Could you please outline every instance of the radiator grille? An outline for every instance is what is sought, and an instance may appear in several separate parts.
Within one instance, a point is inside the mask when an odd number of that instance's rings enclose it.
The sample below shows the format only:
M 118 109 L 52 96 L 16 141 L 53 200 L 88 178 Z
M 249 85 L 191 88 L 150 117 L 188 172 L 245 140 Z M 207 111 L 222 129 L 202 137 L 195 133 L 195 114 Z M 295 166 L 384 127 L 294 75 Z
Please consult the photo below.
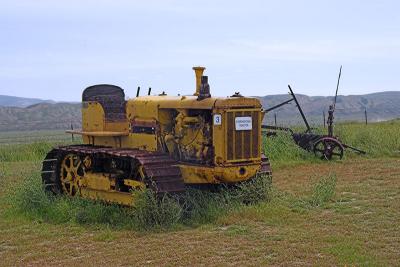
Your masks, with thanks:
M 260 117 L 260 111 L 228 111 L 226 120 L 227 124 L 227 161 L 246 160 L 260 157 L 259 145 Z M 240 130 L 236 131 L 235 126 L 235 117 L 252 117 L 252 130 Z

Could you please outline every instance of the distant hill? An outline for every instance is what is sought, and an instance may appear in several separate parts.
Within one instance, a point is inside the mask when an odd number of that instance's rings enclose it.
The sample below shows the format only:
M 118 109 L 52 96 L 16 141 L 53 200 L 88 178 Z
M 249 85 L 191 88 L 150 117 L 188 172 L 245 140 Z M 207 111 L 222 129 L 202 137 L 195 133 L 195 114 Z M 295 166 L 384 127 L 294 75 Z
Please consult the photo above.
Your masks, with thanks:
M 10 131 L 52 129 L 69 129 L 72 122 L 74 129 L 81 127 L 81 104 L 61 103 L 52 104 L 50 103 L 38 103 L 25 108 L 15 107 L 0 107 L 0 131 Z
M 23 103 L 11 96 L 14 102 L 7 103 L 7 106 L 0 106 L 0 131 L 36 130 L 63 129 L 69 129 L 72 122 L 74 129 L 81 128 L 81 112 L 79 103 L 54 103 L 54 101 L 44 101 L 24 107 L 9 106 L 12 103 Z M 400 118 L 400 92 L 385 92 L 363 95 L 338 96 L 335 116 L 335 120 L 340 121 L 363 121 L 365 108 L 367 109 L 368 117 L 368 121 L 379 121 Z M 325 109 L 326 114 L 329 106 L 333 102 L 333 97 L 309 96 L 299 94 L 297 97 L 305 113 L 311 124 L 317 125 L 321 125 L 323 121 L 322 113 Z M 279 125 L 290 125 L 302 123 L 301 117 L 294 104 L 289 104 L 267 114 L 264 123 L 273 124 L 274 120 L 274 113 L 277 113 L 277 121 Z M 268 95 L 260 98 L 265 109 L 289 99 L 290 95 Z M 3 95 L 0 99 L 6 99 Z
M 389 91 L 362 95 L 353 95 L 345 96 L 339 95 L 337 98 L 336 111 L 334 116 L 336 121 L 364 121 L 365 115 L 364 116 L 365 108 L 367 111 L 368 121 L 372 122 L 388 120 L 400 117 L 400 91 Z M 307 118 L 311 123 L 321 125 L 323 122 L 323 111 L 327 114 L 328 107 L 333 103 L 334 97 L 313 96 L 309 96 L 298 94 L 297 98 Z M 266 120 L 268 124 L 273 124 L 274 120 L 274 115 L 276 112 L 278 125 L 290 125 L 302 123 L 300 114 L 294 103 L 292 103 L 272 111 L 266 115 Z M 282 102 L 292 97 L 288 95 L 273 95 L 261 97 L 262 104 L 266 109 Z
M 0 95 L 0 106 L 11 107 L 28 107 L 28 106 L 40 103 L 55 103 L 54 101 L 50 100 L 45 100 L 33 98 L 27 98 L 11 96 L 4 95 Z

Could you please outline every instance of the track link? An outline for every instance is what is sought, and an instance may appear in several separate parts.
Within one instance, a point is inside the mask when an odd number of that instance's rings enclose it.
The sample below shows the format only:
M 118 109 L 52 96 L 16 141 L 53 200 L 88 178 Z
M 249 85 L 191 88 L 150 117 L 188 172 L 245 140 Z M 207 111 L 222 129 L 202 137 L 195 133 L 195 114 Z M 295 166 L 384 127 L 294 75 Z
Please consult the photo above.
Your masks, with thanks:
M 58 175 L 59 173 L 59 163 L 61 159 L 61 154 L 59 150 L 57 149 L 52 149 L 46 156 L 44 160 L 43 160 L 41 173 L 42 179 L 43 182 L 46 190 L 56 194 L 61 192 L 60 191 L 60 184 Z
M 262 162 L 261 163 L 261 167 L 259 171 L 258 172 L 259 175 L 267 175 L 271 176 L 272 174 L 272 172 L 269 159 L 264 155 L 262 153 L 261 158 Z

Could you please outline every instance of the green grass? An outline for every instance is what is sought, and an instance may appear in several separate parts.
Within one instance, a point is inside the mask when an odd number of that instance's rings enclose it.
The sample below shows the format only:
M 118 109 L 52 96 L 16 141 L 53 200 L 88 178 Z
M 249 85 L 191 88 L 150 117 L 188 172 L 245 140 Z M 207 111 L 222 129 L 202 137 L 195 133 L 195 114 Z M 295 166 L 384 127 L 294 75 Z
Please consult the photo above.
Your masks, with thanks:
M 67 223 L 85 225 L 100 225 L 114 228 L 133 229 L 138 231 L 149 230 L 160 230 L 186 226 L 196 226 L 213 221 L 223 214 L 242 205 L 255 204 L 268 199 L 272 180 L 264 176 L 256 177 L 251 181 L 241 184 L 235 188 L 223 188 L 218 192 L 212 192 L 195 189 L 190 189 L 184 194 L 174 196 L 166 195 L 159 197 L 151 190 L 140 191 L 134 192 L 135 202 L 135 207 L 124 207 L 117 205 L 108 204 L 98 201 L 93 201 L 80 198 L 72 198 L 64 196 L 56 196 L 49 194 L 44 191 L 39 172 L 24 177 L 23 181 L 10 188 L 3 201 L 9 207 L 7 216 L 23 216 L 36 221 L 56 224 Z
M 0 145 L 18 144 L 37 143 L 46 142 L 55 143 L 59 142 L 64 143 L 73 141 L 70 134 L 66 134 L 64 130 L 38 130 L 36 131 L 20 131 L 0 132 Z M 81 140 L 80 136 L 74 135 L 74 141 L 79 141 Z
M 42 160 L 51 149 L 57 144 L 54 143 L 42 142 L 40 143 L 19 144 L 7 145 L 1 146 L 0 151 L 0 161 L 5 162 L 31 161 L 37 161 Z
M 74 136 L 74 142 L 72 142 L 71 136 L 62 131 L 56 130 L 58 131 L 40 131 L 18 132 L 0 132 L 0 162 L 9 162 L 32 161 L 41 161 L 52 148 L 61 145 L 68 145 L 74 143 L 80 143 L 82 140 L 80 136 Z
M 372 123 L 367 125 L 360 123 L 340 123 L 335 126 L 334 133 L 343 143 L 358 148 L 367 152 L 366 156 L 355 153 L 350 149 L 345 150 L 344 159 L 349 159 L 361 157 L 373 158 L 386 157 L 400 157 L 400 120 L 387 121 L 389 122 Z M 302 149 L 295 144 L 290 134 L 283 132 L 279 132 L 277 136 L 268 138 L 264 136 L 264 150 L 275 168 L 285 167 L 299 164 L 320 162 L 320 159 L 316 158 L 313 153 L 308 152 Z M 326 134 L 327 130 L 320 127 L 313 130 L 317 133 Z M 296 131 L 305 131 L 301 128 L 295 128 Z
M 333 199 L 335 192 L 337 179 L 335 174 L 329 174 L 331 175 L 321 177 L 319 181 L 313 186 L 312 194 L 310 198 L 309 197 L 309 202 L 311 206 L 318 207 Z
M 367 252 L 359 242 L 347 237 L 343 236 L 341 237 L 333 237 L 327 242 L 330 244 L 328 248 L 325 249 L 327 252 L 335 256 L 339 260 L 340 264 L 345 265 L 370 266 L 377 266 L 379 265 L 376 261 L 372 256 L 368 255 L 368 250 Z
M 10 188 L 4 199 L 5 203 L 9 208 L 7 214 L 10 216 L 24 216 L 30 219 L 40 222 L 44 222 L 57 224 L 64 223 L 97 224 L 112 225 L 116 227 L 123 225 L 128 221 L 127 217 L 123 216 L 124 210 L 120 206 L 114 205 L 106 205 L 102 203 L 92 201 L 78 198 L 70 198 L 62 196 L 58 196 L 48 195 L 43 189 L 41 179 L 39 174 L 36 172 L 26 177 L 21 183 Z
M 4 200 L 9 208 L 7 216 L 22 216 L 38 222 L 61 224 L 98 225 L 104 227 L 119 229 L 130 229 L 139 231 L 148 230 L 163 230 L 190 227 L 195 227 L 217 221 L 220 217 L 230 213 L 249 211 L 261 209 L 263 213 L 274 209 L 264 207 L 270 202 L 277 204 L 280 210 L 303 211 L 321 207 L 327 202 L 332 200 L 335 193 L 336 179 L 334 175 L 323 176 L 315 183 L 311 194 L 300 198 L 271 189 L 270 177 L 258 177 L 246 183 L 241 184 L 235 188 L 223 188 L 219 193 L 193 189 L 189 189 L 184 195 L 174 196 L 165 195 L 159 199 L 152 191 L 135 192 L 136 197 L 135 208 L 117 206 L 83 199 L 49 195 L 44 192 L 39 175 L 35 173 L 25 178 L 23 182 L 10 189 Z
M 278 168 L 285 167 L 300 163 L 310 163 L 320 161 L 314 157 L 314 155 L 302 149 L 295 144 L 290 134 L 286 133 L 280 133 L 273 137 L 264 137 L 264 152 L 268 157 L 271 163 L 274 168 Z
M 387 122 L 373 123 L 366 125 L 359 123 L 348 123 L 338 124 L 335 129 L 335 132 L 343 142 L 352 146 L 365 150 L 367 153 L 367 157 L 397 156 L 400 156 L 400 119 Z M 353 156 L 355 155 L 349 153 L 348 155 Z

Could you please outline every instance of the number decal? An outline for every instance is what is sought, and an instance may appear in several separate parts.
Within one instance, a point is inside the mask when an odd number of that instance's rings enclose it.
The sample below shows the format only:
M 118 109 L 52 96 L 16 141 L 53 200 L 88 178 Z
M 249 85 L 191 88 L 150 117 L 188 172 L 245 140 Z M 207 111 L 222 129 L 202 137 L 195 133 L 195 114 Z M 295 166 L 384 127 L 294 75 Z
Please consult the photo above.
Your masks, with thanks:
M 222 123 L 222 118 L 221 114 L 214 114 L 214 125 L 221 125 Z

